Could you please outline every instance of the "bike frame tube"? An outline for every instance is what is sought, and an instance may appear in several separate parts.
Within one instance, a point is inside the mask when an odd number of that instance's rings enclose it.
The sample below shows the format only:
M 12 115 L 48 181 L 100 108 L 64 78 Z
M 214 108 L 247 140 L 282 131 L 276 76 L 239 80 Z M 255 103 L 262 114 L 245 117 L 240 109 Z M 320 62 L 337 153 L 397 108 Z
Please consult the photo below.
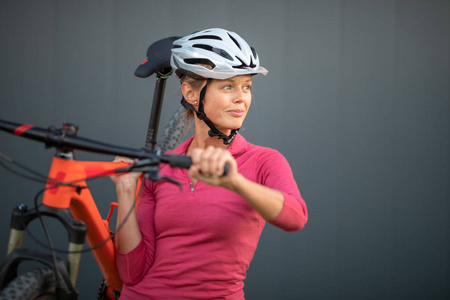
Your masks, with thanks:
M 76 220 L 84 222 L 88 229 L 86 239 L 89 246 L 92 247 L 101 243 L 110 238 L 111 233 L 107 225 L 102 218 L 93 198 L 88 188 L 82 188 L 87 186 L 84 178 L 99 176 L 106 176 L 114 174 L 113 170 L 120 168 L 125 168 L 129 164 L 122 163 L 78 161 L 54 157 L 49 175 L 50 179 L 47 184 L 47 189 L 44 194 L 43 204 L 47 206 L 58 208 L 69 208 L 74 216 Z M 114 244 L 112 240 L 108 240 L 104 245 L 92 251 L 99 267 L 106 281 L 112 289 L 119 291 L 122 289 L 122 282 L 119 276 L 117 268 L 115 264 Z M 72 183 L 79 187 L 60 185 L 57 182 Z

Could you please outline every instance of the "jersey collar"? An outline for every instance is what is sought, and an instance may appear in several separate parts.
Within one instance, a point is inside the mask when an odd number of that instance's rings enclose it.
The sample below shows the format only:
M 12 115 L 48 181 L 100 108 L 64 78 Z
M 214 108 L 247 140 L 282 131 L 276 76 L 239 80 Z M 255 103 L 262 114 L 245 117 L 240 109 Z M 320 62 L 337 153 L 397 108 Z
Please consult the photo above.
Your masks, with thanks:
M 237 133 L 235 137 L 228 148 L 227 148 L 231 153 L 235 157 L 240 155 L 244 153 L 248 148 L 248 143 L 245 139 L 241 134 Z M 194 137 L 195 136 L 192 136 L 185 141 L 180 144 L 177 148 L 171 151 L 168 152 L 183 155 L 185 154 L 188 148 Z

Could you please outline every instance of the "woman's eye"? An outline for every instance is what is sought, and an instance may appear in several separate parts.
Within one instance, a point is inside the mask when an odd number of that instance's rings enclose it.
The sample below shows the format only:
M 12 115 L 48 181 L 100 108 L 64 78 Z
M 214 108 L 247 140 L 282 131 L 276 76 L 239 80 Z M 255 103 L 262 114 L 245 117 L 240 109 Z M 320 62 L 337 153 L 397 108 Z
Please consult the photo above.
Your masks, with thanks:
M 251 85 L 247 85 L 249 86 L 245 86 L 244 89 L 247 90 L 251 90 Z
M 229 85 L 227 85 L 222 88 L 226 90 L 231 90 L 231 86 Z

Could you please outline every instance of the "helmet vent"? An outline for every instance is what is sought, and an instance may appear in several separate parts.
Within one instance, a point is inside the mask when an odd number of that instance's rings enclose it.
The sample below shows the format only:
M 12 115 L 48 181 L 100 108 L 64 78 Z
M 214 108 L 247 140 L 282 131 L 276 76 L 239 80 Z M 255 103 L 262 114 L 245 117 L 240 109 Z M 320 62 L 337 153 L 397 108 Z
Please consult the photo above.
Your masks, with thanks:
M 213 47 L 208 45 L 202 44 L 195 44 L 191 47 L 198 48 L 199 48 L 210 51 L 213 51 Z
M 233 66 L 233 68 L 240 69 L 244 68 L 245 67 L 255 68 L 256 66 L 256 64 L 254 64 L 253 59 L 254 58 L 251 58 L 250 63 L 251 64 L 247 65 L 238 57 L 236 57 L 241 63 L 241 65 L 237 66 Z
M 257 54 L 254 48 L 252 47 L 250 47 L 251 50 L 254 57 L 257 58 Z
M 196 44 L 191 47 L 204 49 L 215 53 L 229 60 L 233 61 L 233 58 L 225 50 L 213 47 L 208 45 L 200 44 Z
M 211 60 L 205 59 L 196 58 L 192 58 L 190 59 L 184 59 L 184 62 L 188 64 L 205 65 L 210 66 L 212 70 L 213 69 L 215 68 L 215 64 L 210 61 Z
M 228 33 L 229 36 L 237 46 L 241 51 L 242 49 L 240 45 L 234 37 Z
M 190 38 L 189 40 L 194 40 L 207 39 L 220 40 L 220 41 L 223 39 L 218 36 L 210 35 L 201 35 L 203 36 L 198 36 Z

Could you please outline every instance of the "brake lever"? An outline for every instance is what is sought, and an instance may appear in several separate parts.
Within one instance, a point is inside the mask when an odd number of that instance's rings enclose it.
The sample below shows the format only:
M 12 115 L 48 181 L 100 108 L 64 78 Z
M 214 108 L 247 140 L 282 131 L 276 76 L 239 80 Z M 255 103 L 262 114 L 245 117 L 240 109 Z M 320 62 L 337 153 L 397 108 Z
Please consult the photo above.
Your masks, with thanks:
M 156 166 L 152 166 L 148 167 L 149 171 L 145 173 L 145 177 L 154 182 L 159 181 L 165 180 L 178 186 L 180 190 L 182 190 L 182 186 L 179 182 L 172 178 L 165 176 L 160 176 L 159 173 L 159 165 L 154 165 Z
M 124 168 L 120 168 L 115 170 L 116 173 L 136 172 L 146 172 L 152 168 L 152 166 L 155 166 L 159 164 L 159 162 L 155 160 L 147 159 L 143 159 L 133 163 L 131 163 L 128 167 Z
M 165 180 L 173 184 L 176 184 L 179 188 L 181 190 L 183 189 L 181 184 L 179 182 L 172 178 L 166 176 L 160 177 L 162 176 L 157 176 L 157 178 L 149 178 L 150 180 L 155 181 L 160 181 Z
M 159 161 L 150 159 L 143 159 L 131 164 L 126 168 L 115 169 L 115 173 L 138 172 L 144 172 L 145 176 L 154 182 L 164 180 L 166 180 L 171 183 L 176 184 L 182 191 L 182 185 L 177 181 L 169 177 L 165 176 L 159 176 Z

